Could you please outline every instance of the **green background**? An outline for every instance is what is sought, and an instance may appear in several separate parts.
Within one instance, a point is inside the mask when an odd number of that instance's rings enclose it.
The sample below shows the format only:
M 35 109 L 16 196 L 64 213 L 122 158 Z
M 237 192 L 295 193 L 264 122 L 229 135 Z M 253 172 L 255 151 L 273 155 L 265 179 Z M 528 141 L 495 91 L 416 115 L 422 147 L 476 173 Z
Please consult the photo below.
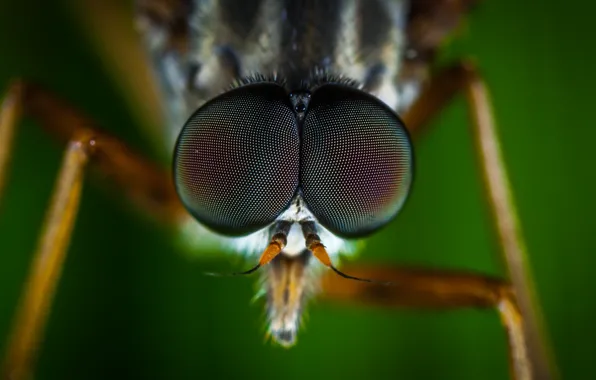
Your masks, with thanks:
M 288 351 L 264 342 L 263 310 L 260 304 L 251 304 L 254 278 L 226 279 L 203 277 L 204 270 L 240 268 L 236 260 L 203 261 L 187 259 L 172 236 L 157 223 L 150 222 L 91 180 L 87 184 L 64 273 L 52 312 L 37 370 L 37 379 L 87 379 L 130 378 L 141 379 L 254 378 L 498 379 L 507 378 L 506 342 L 496 312 L 469 310 L 450 312 L 391 311 L 317 304 L 309 308 L 307 320 L 296 347 Z M 488 0 L 473 13 L 459 35 L 445 50 L 445 57 L 473 56 L 491 87 L 506 158 L 527 239 L 536 282 L 560 372 L 565 379 L 592 379 L 596 348 L 595 245 L 596 183 L 595 168 L 594 83 L 593 17 L 596 6 L 585 0 L 568 6 L 559 1 L 532 2 Z M 501 274 L 474 158 L 464 104 L 460 98 L 436 121 L 434 131 L 417 145 L 417 184 L 404 212 L 388 227 L 370 240 L 359 258 L 376 262 L 410 263 Z M 64 2 L 1 1 L 0 6 L 0 90 L 14 77 L 33 78 L 51 88 L 137 148 L 149 153 L 149 138 L 143 137 L 114 82 L 108 77 Z M 61 155 L 61 148 L 27 120 L 18 135 L 10 185 L 1 204 L 0 223 L 0 342 L 6 341 L 12 316 L 27 269 Z

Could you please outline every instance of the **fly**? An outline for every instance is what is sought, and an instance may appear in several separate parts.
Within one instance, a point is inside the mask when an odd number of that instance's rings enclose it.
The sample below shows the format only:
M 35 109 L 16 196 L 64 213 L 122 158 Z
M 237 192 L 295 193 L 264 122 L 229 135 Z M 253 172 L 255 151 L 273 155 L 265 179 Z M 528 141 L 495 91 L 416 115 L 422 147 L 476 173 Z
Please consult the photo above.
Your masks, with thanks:
M 486 86 L 476 67 L 465 60 L 431 71 L 437 49 L 475 2 L 471 0 L 279 1 L 137 0 L 136 22 L 159 85 L 167 119 L 161 132 L 165 148 L 173 153 L 171 174 L 152 164 L 91 122 L 49 91 L 24 80 L 15 81 L 4 100 L 0 120 L 0 152 L 7 152 L 17 121 L 23 112 L 34 116 L 45 129 L 68 144 L 39 248 L 17 317 L 4 368 L 10 378 L 23 379 L 30 371 L 36 346 L 59 274 L 77 209 L 85 166 L 95 165 L 140 206 L 192 237 L 199 252 L 206 242 L 218 241 L 234 251 L 258 262 L 242 275 L 261 270 L 266 297 L 269 334 L 283 346 L 295 345 L 302 312 L 311 297 L 386 306 L 492 307 L 498 310 L 508 335 L 512 373 L 517 380 L 549 378 L 529 290 L 530 286 L 520 259 L 526 251 L 498 142 Z M 430 120 L 460 91 L 467 96 L 482 174 L 488 186 L 487 199 L 495 216 L 496 228 L 510 272 L 511 282 L 465 273 L 386 266 L 355 265 L 339 268 L 340 255 L 356 255 L 357 241 L 377 232 L 397 217 L 411 190 L 415 172 L 413 142 Z M 0 155 L 0 186 L 7 160 Z

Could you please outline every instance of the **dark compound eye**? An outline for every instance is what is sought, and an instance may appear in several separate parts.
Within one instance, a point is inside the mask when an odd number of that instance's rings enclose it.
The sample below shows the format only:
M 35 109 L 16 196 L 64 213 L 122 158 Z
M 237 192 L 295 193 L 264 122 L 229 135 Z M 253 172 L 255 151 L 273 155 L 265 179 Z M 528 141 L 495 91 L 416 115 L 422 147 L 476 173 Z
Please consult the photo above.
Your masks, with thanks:
M 298 185 L 299 177 L 299 139 L 297 122 L 286 92 L 281 86 L 271 83 L 260 83 L 245 86 L 227 92 L 208 102 L 193 114 L 187 122 L 178 139 L 173 163 L 175 184 L 182 202 L 193 216 L 208 227 L 220 233 L 231 235 L 240 235 L 253 232 L 273 222 L 280 213 L 288 207 Z
M 331 84 L 321 87 L 313 93 L 301 133 L 302 146 L 301 153 L 302 159 L 300 173 L 304 199 L 310 209 L 322 225 L 338 235 L 345 237 L 357 237 L 367 235 L 388 223 L 399 211 L 406 199 L 411 186 L 413 169 L 413 153 L 410 140 L 402 121 L 383 103 L 369 94 L 347 86 Z

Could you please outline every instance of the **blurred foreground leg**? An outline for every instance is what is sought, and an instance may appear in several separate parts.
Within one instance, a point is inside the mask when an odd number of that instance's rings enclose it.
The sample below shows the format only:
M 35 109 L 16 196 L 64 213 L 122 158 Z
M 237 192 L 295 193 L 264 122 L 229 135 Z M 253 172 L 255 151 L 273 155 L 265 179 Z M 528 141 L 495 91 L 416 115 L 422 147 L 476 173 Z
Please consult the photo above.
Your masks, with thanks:
M 543 327 L 539 304 L 536 300 L 531 273 L 528 263 L 527 250 L 500 145 L 500 141 L 493 115 L 488 88 L 475 66 L 468 62 L 459 62 L 440 71 L 432 77 L 429 84 L 423 91 L 419 99 L 404 117 L 404 121 L 414 136 L 419 135 L 422 130 L 430 125 L 430 121 L 451 102 L 454 96 L 461 94 L 466 96 L 475 148 L 478 158 L 486 191 L 486 196 L 493 218 L 494 226 L 501 250 L 501 257 L 505 263 L 514 292 L 524 319 L 526 339 L 529 349 L 529 356 L 536 379 L 545 380 L 556 377 L 556 369 L 549 350 L 548 340 Z
M 67 144 L 63 160 L 30 271 L 16 315 L 12 332 L 1 372 L 2 379 L 21 380 L 32 375 L 35 358 L 64 261 L 79 204 L 85 168 L 90 161 L 100 172 L 117 184 L 129 198 L 142 206 L 155 216 L 166 222 L 175 222 L 181 220 L 185 214 L 167 174 L 132 152 L 121 142 L 94 127 L 92 122 L 41 88 L 24 82 L 15 82 L 10 88 L 0 108 L 0 150 L 0 187 L 6 179 L 12 138 L 21 113 L 32 115 L 45 130 Z

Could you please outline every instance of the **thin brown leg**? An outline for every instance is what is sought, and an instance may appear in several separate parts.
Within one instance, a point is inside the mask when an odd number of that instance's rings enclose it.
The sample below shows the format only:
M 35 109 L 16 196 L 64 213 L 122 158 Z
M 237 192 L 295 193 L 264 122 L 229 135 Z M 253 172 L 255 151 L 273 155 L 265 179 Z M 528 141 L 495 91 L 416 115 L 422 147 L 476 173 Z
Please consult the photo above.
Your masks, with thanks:
M 4 376 L 8 379 L 24 379 L 29 377 L 34 358 L 44 327 L 57 282 L 60 276 L 68 244 L 78 208 L 83 180 L 84 169 L 88 161 L 90 152 L 95 142 L 88 136 L 83 135 L 72 140 L 67 147 L 48 212 L 45 220 L 42 234 L 35 253 L 31 269 L 15 319 L 11 339 L 9 343 L 4 365 Z
M 500 142 L 492 112 L 492 108 L 487 87 L 477 70 L 471 63 L 461 62 L 440 72 L 432 77 L 429 84 L 419 99 L 403 118 L 414 136 L 418 136 L 434 117 L 459 93 L 465 94 L 470 113 L 472 130 L 475 140 L 475 145 L 487 193 L 487 198 L 494 220 L 494 224 L 504 259 L 514 291 L 524 318 L 531 362 L 537 379 L 549 379 L 555 376 L 555 369 L 552 361 L 538 305 L 528 264 L 527 251 L 500 146 Z
M 22 113 L 33 116 L 42 128 L 63 144 L 71 141 L 82 130 L 91 130 L 96 144 L 94 154 L 91 161 L 94 167 L 98 169 L 101 175 L 116 184 L 130 200 L 159 220 L 170 223 L 176 222 L 187 215 L 177 196 L 169 173 L 128 148 L 125 144 L 116 138 L 102 131 L 91 120 L 45 89 L 34 84 L 17 81 L 9 88 L 5 103 L 9 106 L 0 106 L 3 111 L 0 115 L 0 135 L 15 130 L 18 116 Z M 8 158 L 10 154 L 9 144 L 3 149 Z M 5 175 L 0 170 L 0 183 Z
M 21 104 L 17 100 L 20 96 L 21 89 L 17 86 L 13 86 L 7 93 L 0 105 L 0 199 L 2 197 L 8 170 L 8 165 L 10 161 L 10 149 L 13 143 L 16 121 L 21 116 Z
M 325 276 L 322 283 L 322 297 L 329 300 L 350 303 L 356 302 L 374 306 L 442 309 L 467 307 L 488 308 L 496 308 L 507 333 L 510 357 L 510 366 L 513 379 L 520 380 L 543 379 L 537 376 L 532 377 L 532 368 L 529 361 L 527 347 L 524 336 L 524 325 L 511 288 L 509 285 L 498 279 L 473 274 L 411 268 L 353 266 L 341 268 L 354 275 L 363 278 L 374 278 L 391 281 L 391 285 L 350 281 L 333 274 Z
M 67 143 L 67 147 L 56 185 L 23 295 L 14 322 L 12 333 L 1 372 L 2 379 L 20 380 L 25 379 L 31 374 L 38 346 L 40 342 L 56 285 L 59 279 L 79 203 L 83 180 L 84 170 L 88 161 L 95 165 L 101 173 L 117 183 L 131 199 L 147 209 L 150 213 L 164 221 L 174 223 L 185 217 L 185 213 L 177 198 L 168 175 L 128 150 L 123 143 L 93 127 L 91 122 L 41 88 L 21 82 L 17 82 L 11 86 L 0 110 L 0 136 L 13 135 L 21 111 L 35 117 L 50 134 Z M 10 144 L 2 139 L 4 160 L 0 162 L 0 183 L 3 183 L 7 167 L 4 163 L 8 160 Z

